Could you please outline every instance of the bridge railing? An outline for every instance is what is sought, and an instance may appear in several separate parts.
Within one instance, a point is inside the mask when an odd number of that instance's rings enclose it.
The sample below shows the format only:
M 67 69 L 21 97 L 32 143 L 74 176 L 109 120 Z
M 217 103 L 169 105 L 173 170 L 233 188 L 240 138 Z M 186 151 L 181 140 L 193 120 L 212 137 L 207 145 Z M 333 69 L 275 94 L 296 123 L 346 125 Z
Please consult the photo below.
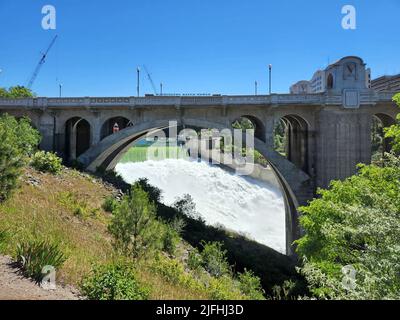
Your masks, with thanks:
M 341 94 L 322 93 L 320 94 L 287 94 L 257 95 L 228 96 L 224 95 L 218 96 L 157 96 L 135 97 L 79 97 L 49 98 L 43 97 L 24 99 L 18 99 L 0 98 L 0 108 L 4 109 L 17 107 L 38 109 L 70 107 L 98 108 L 105 107 L 133 107 L 160 106 L 197 106 L 252 105 L 283 105 L 287 104 L 318 105 L 341 105 L 343 98 Z M 374 103 L 380 101 L 391 101 L 395 92 L 379 92 L 369 91 L 360 93 L 361 104 Z

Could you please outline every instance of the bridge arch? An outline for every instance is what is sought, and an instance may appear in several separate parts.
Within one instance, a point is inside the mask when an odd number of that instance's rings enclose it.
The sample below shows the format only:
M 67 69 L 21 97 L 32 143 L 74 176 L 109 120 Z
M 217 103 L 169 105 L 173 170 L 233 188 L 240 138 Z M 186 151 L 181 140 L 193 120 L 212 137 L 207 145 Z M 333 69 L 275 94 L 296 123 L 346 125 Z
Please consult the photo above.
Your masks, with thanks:
M 69 119 L 65 122 L 65 141 L 66 159 L 68 163 L 76 159 L 90 148 L 92 139 L 92 131 L 90 123 L 86 119 L 76 116 Z
M 310 173 L 309 156 L 309 139 L 311 127 L 309 122 L 305 118 L 295 114 L 286 114 L 280 116 L 279 120 L 275 122 L 274 135 L 274 146 L 275 150 L 284 156 L 301 170 L 309 174 Z
M 285 198 L 286 214 L 286 241 L 288 254 L 293 254 L 292 242 L 300 237 L 300 230 L 298 226 L 298 219 L 297 206 L 306 204 L 307 199 L 313 198 L 313 187 L 309 176 L 284 157 L 280 155 L 258 138 L 255 138 L 255 148 L 267 159 L 275 173 L 280 185 Z M 88 171 L 96 171 L 99 166 L 109 170 L 113 169 L 122 155 L 138 140 L 144 137 L 147 133 L 168 128 L 170 123 L 166 120 L 154 120 L 156 121 L 143 122 L 127 128 L 105 138 L 98 144 L 94 146 L 81 155 L 78 159 Z M 224 124 L 210 122 L 206 120 L 192 119 L 186 119 L 177 124 L 179 126 L 191 126 L 201 128 L 211 128 L 219 130 L 226 129 Z
M 244 114 L 246 115 L 241 115 L 240 117 L 235 119 L 232 123 L 232 125 L 235 129 L 235 125 L 237 125 L 237 123 L 241 122 L 244 120 L 249 122 L 254 130 L 254 136 L 260 140 L 264 142 L 266 141 L 266 129 L 264 124 L 258 117 L 251 115 Z
M 384 113 L 376 113 L 372 115 L 371 128 L 371 159 L 373 160 L 377 157 L 381 157 L 386 152 L 390 152 L 391 148 L 391 140 L 385 138 L 384 129 L 396 123 L 396 120 L 391 115 Z
M 113 133 L 113 129 L 115 125 L 117 125 L 119 130 L 122 130 L 132 125 L 132 123 L 128 118 L 121 116 L 115 116 L 117 117 L 112 117 L 105 120 L 102 125 L 101 127 L 100 134 L 100 140 L 102 140 Z

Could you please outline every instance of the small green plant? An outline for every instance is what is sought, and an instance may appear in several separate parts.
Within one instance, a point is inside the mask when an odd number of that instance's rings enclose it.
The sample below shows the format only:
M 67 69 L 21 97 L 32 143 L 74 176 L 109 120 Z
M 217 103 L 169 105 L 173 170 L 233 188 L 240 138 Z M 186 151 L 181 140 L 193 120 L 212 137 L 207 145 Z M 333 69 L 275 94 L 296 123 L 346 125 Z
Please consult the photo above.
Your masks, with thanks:
M 34 279 L 39 282 L 42 280 L 42 271 L 43 267 L 47 266 L 51 266 L 57 269 L 65 262 L 66 256 L 61 249 L 59 244 L 46 241 L 32 240 L 34 241 L 29 241 L 23 242 L 17 245 L 16 254 L 17 261 L 20 265 L 25 275 Z
M 53 174 L 57 174 L 61 172 L 62 168 L 62 159 L 58 157 L 55 153 L 42 151 L 38 151 L 32 156 L 31 165 L 37 170 L 43 172 L 48 172 Z
M 71 192 L 61 192 L 59 195 L 59 202 L 65 207 L 70 210 L 76 216 L 81 218 L 85 218 L 89 216 L 96 209 L 90 209 L 86 201 L 80 200 L 78 199 L 76 194 Z
M 118 205 L 118 201 L 112 196 L 107 196 L 104 200 L 102 207 L 106 212 L 113 213 L 115 209 L 116 209 Z
M 91 274 L 85 277 L 81 285 L 82 292 L 88 299 L 95 300 L 148 300 L 150 292 L 149 288 L 143 286 L 137 281 L 137 277 L 134 268 L 126 263 L 119 262 L 105 265 L 101 265 L 94 268 Z
M 190 251 L 188 257 L 187 264 L 190 269 L 194 271 L 200 270 L 201 267 L 202 269 L 203 262 L 202 257 L 199 252 L 198 249 L 194 248 L 194 249 Z
M 201 254 L 203 265 L 207 272 L 209 272 L 212 276 L 219 277 L 226 274 L 229 274 L 231 270 L 228 262 L 226 256 L 227 251 L 221 248 L 224 246 L 221 242 L 209 242 L 209 243 L 202 241 L 203 249 Z
M 239 287 L 242 293 L 249 297 L 249 299 L 254 300 L 263 300 L 265 299 L 264 294 L 265 293 L 262 287 L 259 277 L 255 276 L 253 272 L 245 269 L 243 273 L 240 273 L 238 278 L 239 282 Z
M 164 235 L 162 241 L 163 239 L 163 251 L 173 256 L 175 254 L 177 245 L 180 241 L 180 237 L 178 233 L 170 226 L 166 224 Z

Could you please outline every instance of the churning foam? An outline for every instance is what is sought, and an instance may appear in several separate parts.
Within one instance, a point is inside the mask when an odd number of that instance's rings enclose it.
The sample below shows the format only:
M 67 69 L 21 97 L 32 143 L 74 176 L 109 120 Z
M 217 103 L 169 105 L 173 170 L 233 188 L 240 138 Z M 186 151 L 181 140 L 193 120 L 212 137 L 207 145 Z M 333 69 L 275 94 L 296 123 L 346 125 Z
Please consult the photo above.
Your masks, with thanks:
M 150 184 L 160 188 L 163 192 L 163 203 L 170 206 L 177 198 L 189 193 L 196 204 L 196 209 L 208 224 L 215 225 L 222 225 L 228 229 L 244 234 L 248 237 L 268 246 L 280 252 L 285 254 L 285 211 L 283 197 L 279 190 L 274 189 L 267 184 L 247 177 L 237 176 L 226 171 L 217 166 L 212 166 L 207 163 L 180 159 L 168 159 L 160 161 L 149 161 L 134 163 L 120 163 L 116 166 L 116 170 L 128 183 L 132 183 L 141 178 L 147 178 Z

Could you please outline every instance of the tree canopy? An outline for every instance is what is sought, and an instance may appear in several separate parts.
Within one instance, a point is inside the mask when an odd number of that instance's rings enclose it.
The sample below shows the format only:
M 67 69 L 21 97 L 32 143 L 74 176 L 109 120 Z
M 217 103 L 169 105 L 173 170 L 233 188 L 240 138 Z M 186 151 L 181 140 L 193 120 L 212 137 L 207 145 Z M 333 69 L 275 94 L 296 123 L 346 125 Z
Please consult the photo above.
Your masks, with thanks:
M 319 197 L 310 202 L 308 206 L 300 208 L 301 214 L 300 223 L 306 234 L 297 241 L 297 252 L 303 260 L 303 265 L 300 270 L 307 280 L 310 291 L 315 298 L 330 299 L 399 299 L 400 295 L 400 158 L 393 153 L 386 155 L 384 161 L 370 165 L 359 165 L 359 173 L 343 181 L 332 181 L 328 190 L 318 190 Z M 386 136 L 393 139 L 394 152 L 400 150 L 400 116 L 398 123 L 387 129 Z M 393 99 L 400 105 L 400 94 Z
M 0 88 L 0 98 L 28 98 L 35 97 L 35 94 L 29 89 L 23 86 L 17 86 L 19 85 L 11 87 L 8 89 L 4 88 Z

